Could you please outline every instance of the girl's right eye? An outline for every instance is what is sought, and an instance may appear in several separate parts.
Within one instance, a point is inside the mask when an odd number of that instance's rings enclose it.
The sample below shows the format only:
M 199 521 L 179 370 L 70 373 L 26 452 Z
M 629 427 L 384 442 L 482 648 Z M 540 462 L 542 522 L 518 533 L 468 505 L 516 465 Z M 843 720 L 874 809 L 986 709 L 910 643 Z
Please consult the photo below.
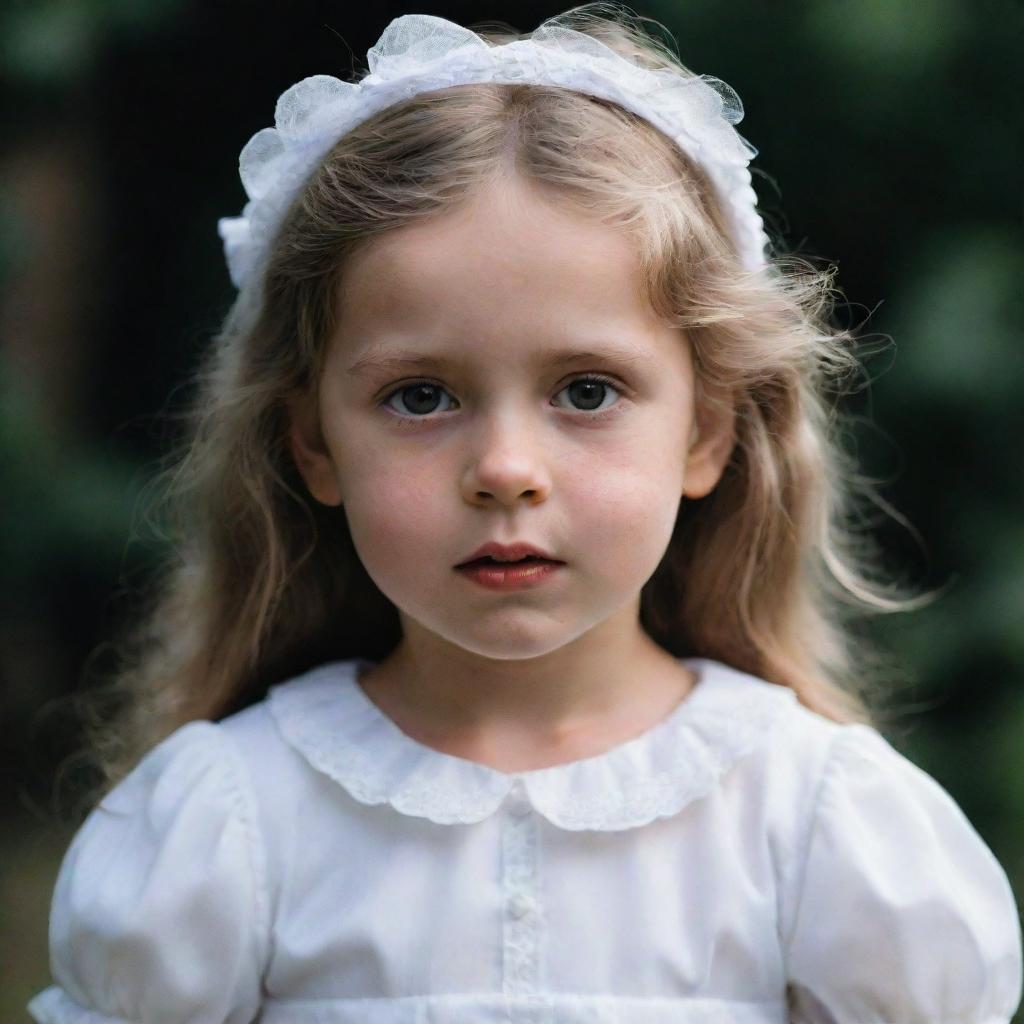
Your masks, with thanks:
M 436 392 L 448 394 L 440 385 L 425 381 L 422 381 L 400 387 L 393 391 L 382 400 L 382 404 L 398 413 L 405 418 L 409 418 L 409 413 L 415 419 L 437 411 L 437 403 Z M 401 396 L 406 408 L 404 412 L 393 407 L 390 403 L 396 396 Z M 443 409 L 439 411 L 448 411 Z

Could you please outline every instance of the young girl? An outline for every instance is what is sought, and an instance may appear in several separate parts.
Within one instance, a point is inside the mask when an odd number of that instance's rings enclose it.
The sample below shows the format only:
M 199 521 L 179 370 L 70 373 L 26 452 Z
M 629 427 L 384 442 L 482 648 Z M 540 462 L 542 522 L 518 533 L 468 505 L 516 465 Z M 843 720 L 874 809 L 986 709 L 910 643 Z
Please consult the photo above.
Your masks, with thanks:
M 178 514 L 175 555 L 118 681 L 124 711 L 98 740 L 108 784 L 68 849 L 55 889 L 50 930 L 53 983 L 28 1004 L 36 1022 L 511 1023 L 992 1024 L 1009 1021 L 1021 997 L 1021 934 L 1008 877 L 950 795 L 881 737 L 866 698 L 872 686 L 842 606 L 900 611 L 855 557 L 849 466 L 833 438 L 829 386 L 858 366 L 846 334 L 827 330 L 830 275 L 772 252 L 755 205 L 737 96 L 721 81 L 691 74 L 625 10 L 592 4 L 547 21 L 531 35 L 471 30 L 431 16 L 400 16 L 385 29 L 358 84 L 318 75 L 294 85 L 240 155 L 246 209 L 219 224 L 238 297 L 204 369 L 185 450 L 168 475 Z

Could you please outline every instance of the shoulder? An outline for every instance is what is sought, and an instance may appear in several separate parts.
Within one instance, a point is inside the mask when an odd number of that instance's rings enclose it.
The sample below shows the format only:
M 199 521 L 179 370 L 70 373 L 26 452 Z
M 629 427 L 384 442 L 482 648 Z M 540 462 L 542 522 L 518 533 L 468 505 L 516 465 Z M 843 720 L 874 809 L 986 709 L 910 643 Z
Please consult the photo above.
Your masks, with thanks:
M 798 822 L 805 841 L 809 843 L 811 830 L 833 815 L 854 810 L 872 818 L 892 820 L 892 816 L 928 812 L 971 829 L 970 823 L 947 789 L 900 750 L 877 727 L 864 723 L 836 723 L 795 702 L 783 719 L 778 735 L 770 745 L 770 754 L 780 766 L 777 779 L 800 792 Z
M 891 789 L 893 780 L 910 775 L 909 789 L 901 787 L 901 800 L 913 803 L 918 797 L 922 773 L 891 745 L 874 727 L 859 723 L 837 723 L 802 705 L 794 696 L 748 767 L 748 780 L 757 800 L 763 804 L 766 833 L 779 888 L 779 938 L 792 932 L 800 903 L 801 891 L 812 842 L 820 830 L 822 816 L 832 819 L 840 793 L 845 792 L 872 821 L 880 815 L 885 792 Z M 857 763 L 867 760 L 874 783 L 852 790 L 850 774 L 858 775 Z M 867 784 L 864 772 L 859 777 Z
M 124 817 L 143 813 L 151 830 L 156 833 L 170 827 L 178 815 L 187 812 L 198 817 L 221 817 L 229 813 L 246 820 L 249 816 L 250 796 L 245 776 L 235 748 L 218 724 L 207 720 L 195 720 L 182 725 L 153 746 L 121 780 L 99 801 L 80 830 L 79 835 L 108 817 Z
M 942 788 L 936 782 L 891 743 L 875 726 L 864 723 L 844 723 L 831 720 L 801 704 L 794 696 L 775 721 L 773 731 L 762 747 L 764 763 L 760 766 L 765 783 L 778 790 L 778 795 L 792 813 L 794 824 L 809 824 L 811 816 L 819 810 L 821 800 L 842 774 L 856 764 L 864 763 L 880 779 L 890 776 L 905 779 L 914 790 Z M 878 794 L 866 790 L 862 799 L 871 800 Z
M 320 776 L 302 745 L 295 742 L 294 732 L 301 734 L 322 717 L 326 705 L 339 703 L 337 664 L 348 665 L 344 662 L 327 664 L 272 685 L 263 699 L 219 721 L 217 725 L 233 749 L 238 762 L 264 804 L 289 803 L 300 795 L 311 797 L 310 789 L 318 787 Z
M 768 813 L 770 845 L 780 885 L 779 936 L 792 990 L 805 1020 L 817 1019 L 823 1006 L 838 1019 L 977 1019 L 1006 1020 L 1021 998 L 1022 939 L 1015 897 L 1005 870 L 949 792 L 870 724 L 834 722 L 793 701 L 749 768 Z
M 794 732 L 814 753 L 814 769 L 802 791 L 803 805 L 794 825 L 785 914 L 780 931 L 790 982 L 801 1006 L 825 1006 L 839 1019 L 900 1018 L 910 1014 L 915 1019 L 1005 1019 L 1020 999 L 1022 952 L 1016 901 L 1005 870 L 949 792 L 870 725 L 831 723 L 810 712 L 795 715 Z M 846 964 L 842 977 L 835 973 L 835 962 Z
M 864 723 L 837 723 L 793 700 L 777 723 L 777 729 L 764 746 L 761 776 L 795 834 L 797 860 L 807 851 L 812 831 L 847 803 L 864 815 L 879 818 L 898 813 L 904 815 L 924 805 L 967 824 L 966 817 L 943 786 L 891 743 L 876 726 Z
M 251 793 L 226 735 L 217 724 L 202 720 L 186 723 L 159 743 L 98 803 L 75 834 L 62 860 L 52 899 L 49 933 L 53 985 L 34 1000 L 30 1009 L 42 1020 L 84 1019 L 88 1010 L 117 1020 L 155 1019 L 168 1013 L 191 1019 L 198 1006 L 249 1013 L 258 1006 L 260 973 L 268 951 L 268 922 L 263 861 Z
M 730 670 L 730 677 L 742 684 L 725 695 L 724 710 L 740 730 L 752 727 L 758 739 L 742 762 L 734 783 L 764 808 L 768 825 L 779 833 L 779 844 L 793 844 L 808 825 L 821 783 L 838 748 L 859 741 L 860 727 L 833 721 L 802 705 L 792 689 L 755 676 Z M 784 867 L 792 860 L 792 850 L 782 857 Z M 757 713 L 761 704 L 769 711 L 768 715 Z
M 287 874 L 297 852 L 294 846 L 297 836 L 305 834 L 307 845 L 313 841 L 309 818 L 311 813 L 342 825 L 348 820 L 338 799 L 346 793 L 320 764 L 313 737 L 333 746 L 341 743 L 341 731 L 348 706 L 344 702 L 344 681 L 348 678 L 353 661 L 329 662 L 275 683 L 261 700 L 220 720 L 217 725 L 253 798 L 266 861 L 273 910 L 278 907 L 280 880 Z
M 854 728 L 853 724 L 837 723 L 802 705 L 794 695 L 777 721 L 777 727 L 766 746 L 767 755 L 780 762 L 787 762 L 802 776 L 817 776 L 824 770 L 836 745 L 845 742 Z

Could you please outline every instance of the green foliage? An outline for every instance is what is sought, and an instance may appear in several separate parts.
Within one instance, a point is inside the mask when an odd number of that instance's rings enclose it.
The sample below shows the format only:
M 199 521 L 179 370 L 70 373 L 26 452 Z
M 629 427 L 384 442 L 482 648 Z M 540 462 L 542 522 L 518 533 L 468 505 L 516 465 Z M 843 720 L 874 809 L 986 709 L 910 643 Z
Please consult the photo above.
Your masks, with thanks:
M 69 85 L 89 70 L 106 35 L 119 32 L 138 33 L 155 31 L 183 8 L 183 0 L 22 0 L 5 4 L 0 10 L 0 70 L 10 78 L 40 85 L 54 83 Z
M 133 511 L 140 495 L 137 466 L 85 441 L 69 446 L 46 415 L 44 397 L 33 390 L 31 379 L 7 364 L 0 378 L 0 468 L 7 497 L 0 507 L 0 554 L 5 566 L 5 580 L 25 595 L 32 594 L 33 581 L 48 577 L 47 568 L 69 563 L 117 565 L 129 533 Z

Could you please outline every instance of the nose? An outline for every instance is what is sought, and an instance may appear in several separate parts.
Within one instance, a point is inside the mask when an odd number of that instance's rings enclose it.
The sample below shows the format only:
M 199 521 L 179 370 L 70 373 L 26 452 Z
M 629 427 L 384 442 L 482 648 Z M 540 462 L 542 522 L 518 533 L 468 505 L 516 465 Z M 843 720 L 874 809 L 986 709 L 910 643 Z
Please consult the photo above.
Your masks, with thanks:
M 464 475 L 463 492 L 466 501 L 475 504 L 485 504 L 493 501 L 512 506 L 524 498 L 531 504 L 545 500 L 552 487 L 546 464 L 535 441 L 524 427 L 506 419 L 483 429 L 478 436 L 478 445 Z

